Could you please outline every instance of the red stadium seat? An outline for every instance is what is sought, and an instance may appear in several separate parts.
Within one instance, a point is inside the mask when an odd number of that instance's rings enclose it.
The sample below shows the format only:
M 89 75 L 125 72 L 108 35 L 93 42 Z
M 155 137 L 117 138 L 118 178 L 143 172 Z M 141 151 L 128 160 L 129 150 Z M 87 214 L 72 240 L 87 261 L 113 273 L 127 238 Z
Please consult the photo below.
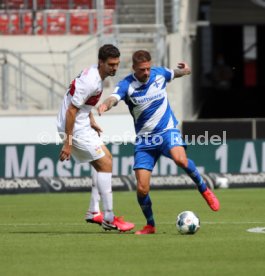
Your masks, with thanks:
M 105 10 L 104 13 L 104 17 L 103 21 L 104 27 L 111 26 L 113 23 L 113 10 Z M 94 21 L 94 32 L 96 32 L 98 28 L 97 19 L 96 20 L 97 16 L 96 18 L 97 15 L 95 11 L 94 18 L 95 18 Z M 111 33 L 113 32 L 112 28 L 108 28 L 105 32 L 106 33 Z
M 84 9 L 89 9 L 96 8 L 93 4 L 93 0 L 70 0 L 72 1 L 66 0 L 48 0 L 50 1 L 42 0 L 37 0 L 37 5 L 38 9 L 70 9 L 72 8 L 77 9 L 75 8 Z M 26 0 L 28 1 L 20 0 L 4 0 L 3 3 L 4 8 L 13 9 L 32 9 L 33 5 L 33 0 Z M 104 3 L 105 9 L 115 9 L 116 1 L 114 0 L 105 0 Z M 95 1 L 94 4 L 95 6 Z
M 96 31 L 96 27 L 94 18 L 95 18 L 92 13 L 89 13 L 85 11 L 74 11 L 71 13 L 70 20 L 70 32 L 73 34 L 87 34 L 91 32 L 93 33 Z M 92 25 L 89 23 L 93 22 L 94 24 Z M 90 19 L 89 15 L 92 16 L 91 19 Z
M 88 34 L 97 32 L 98 25 L 97 18 L 97 14 L 96 10 L 80 9 L 64 11 L 65 10 L 42 10 L 38 7 L 45 7 L 45 3 L 47 4 L 45 0 L 37 0 L 38 4 L 37 21 L 36 34 L 65 34 L 69 32 L 73 34 Z M 0 11 L 0 34 L 32 34 L 32 11 L 29 9 L 17 9 L 10 12 Z M 92 0 L 71 0 L 73 1 L 63 0 L 59 1 L 55 0 L 50 0 L 50 5 L 59 5 L 60 8 L 68 7 L 68 2 L 72 5 L 86 5 L 86 7 L 92 7 Z M 104 26 L 111 26 L 113 23 L 113 9 L 105 9 L 104 14 Z M 13 0 L 8 4 L 11 4 L 24 2 L 27 7 L 32 6 L 33 0 L 23 1 L 25 0 Z M 104 1 L 109 5 L 114 5 L 116 1 Z M 108 33 L 113 32 L 111 28 L 107 30 Z M 70 22 L 66 22 L 69 18 Z
M 7 0 L 9 1 L 5 1 L 5 7 L 8 9 L 20 9 L 25 8 L 24 1 L 25 0 Z
M 69 9 L 69 1 L 67 0 L 50 0 L 50 7 L 48 8 L 53 9 Z
M 46 33 L 49 34 L 65 34 L 66 32 L 66 14 L 63 12 L 54 11 L 51 11 L 47 12 L 47 28 Z
M 8 14 L 4 13 L 6 12 L 1 12 L 0 15 L 0 34 L 8 34 L 9 20 Z
M 20 34 L 20 27 L 19 18 L 19 14 L 15 12 L 11 12 L 7 13 L 5 12 L 1 12 L 0 15 L 0 34 Z
M 38 10 L 43 9 L 47 8 L 46 7 L 46 0 L 37 0 L 37 8 Z M 33 0 L 28 0 L 28 6 L 25 8 L 32 9 L 33 5 Z
M 113 24 L 113 15 L 114 11 L 112 10 L 105 10 L 104 13 L 104 27 L 108 26 L 112 26 Z M 108 29 L 107 33 L 111 33 L 112 32 L 112 28 L 108 28 Z
M 27 34 L 32 34 L 32 12 L 27 12 L 22 15 L 23 22 L 23 28 L 22 33 Z M 41 12 L 37 12 L 36 16 L 37 18 L 37 25 L 36 34 L 43 34 L 43 14 Z
M 115 9 L 116 1 L 114 0 L 106 0 L 104 1 L 105 7 L 104 5 L 105 9 Z
M 9 33 L 12 34 L 20 34 L 20 30 L 19 15 L 18 13 L 14 12 L 15 13 L 10 13 L 9 15 L 10 19 L 9 24 L 10 22 Z
M 92 9 L 92 1 L 94 0 L 73 0 L 73 3 L 74 7 L 72 8 L 85 9 Z

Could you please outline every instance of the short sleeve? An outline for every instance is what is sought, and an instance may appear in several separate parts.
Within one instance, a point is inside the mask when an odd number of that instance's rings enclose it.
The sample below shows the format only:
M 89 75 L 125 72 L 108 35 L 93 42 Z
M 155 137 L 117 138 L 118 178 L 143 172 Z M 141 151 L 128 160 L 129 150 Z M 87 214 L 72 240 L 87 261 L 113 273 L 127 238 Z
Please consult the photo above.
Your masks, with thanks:
M 110 95 L 114 97 L 119 101 L 122 100 L 125 100 L 128 90 L 129 85 L 128 82 L 123 80 L 124 81 L 120 81 L 115 88 L 112 94 Z
M 89 97 L 93 96 L 93 94 L 95 91 L 92 84 L 90 83 L 89 82 L 89 78 L 88 80 L 87 75 L 82 72 L 82 74 L 74 80 L 74 82 L 75 90 L 71 101 L 73 105 L 79 108 L 86 102 Z
M 160 75 L 161 73 L 165 78 L 167 82 L 170 82 L 173 78 L 174 80 L 174 71 L 170 69 L 169 69 L 166 67 L 158 67 L 157 69 Z

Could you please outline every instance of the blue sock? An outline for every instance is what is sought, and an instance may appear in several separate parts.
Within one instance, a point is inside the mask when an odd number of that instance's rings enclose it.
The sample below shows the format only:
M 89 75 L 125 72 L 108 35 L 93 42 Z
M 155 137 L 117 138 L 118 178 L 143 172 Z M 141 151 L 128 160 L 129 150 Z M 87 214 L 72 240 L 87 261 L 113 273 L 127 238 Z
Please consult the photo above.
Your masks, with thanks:
M 150 198 L 148 193 L 145 197 L 139 196 L 137 193 L 137 196 L 138 202 L 147 221 L 147 224 L 153 226 L 155 226 L 155 223 L 153 218 L 152 205 L 151 199 Z
M 198 171 L 196 167 L 194 162 L 192 160 L 188 159 L 188 166 L 187 168 L 183 168 L 186 172 L 196 184 L 200 193 L 203 193 L 207 188 L 206 184 Z

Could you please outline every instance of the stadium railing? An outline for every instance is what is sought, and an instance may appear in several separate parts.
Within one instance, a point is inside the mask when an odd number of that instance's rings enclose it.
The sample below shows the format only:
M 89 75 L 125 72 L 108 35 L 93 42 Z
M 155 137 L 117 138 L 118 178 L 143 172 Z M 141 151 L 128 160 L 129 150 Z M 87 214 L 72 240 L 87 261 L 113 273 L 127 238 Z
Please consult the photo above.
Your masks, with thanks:
M 166 53 L 164 49 L 166 47 L 165 40 L 166 32 L 164 27 L 159 25 L 111 25 L 93 35 L 88 36 L 82 41 L 72 48 L 65 50 L 54 50 L 51 48 L 45 51 L 25 51 L 13 52 L 9 50 L 0 50 L 0 58 L 3 57 L 3 62 L 0 62 L 0 75 L 1 83 L 0 90 L 2 97 L 2 109 L 6 110 L 15 107 L 21 110 L 30 108 L 51 110 L 56 109 L 58 96 L 53 99 L 49 96 L 64 93 L 67 85 L 76 73 L 76 71 L 86 65 L 87 59 L 83 59 L 93 54 L 99 43 L 102 44 L 106 42 L 111 43 L 117 43 L 120 47 L 123 54 L 119 72 L 115 78 L 108 80 L 108 87 L 103 88 L 112 90 L 115 83 L 122 77 L 130 72 L 131 53 L 138 48 L 140 43 L 141 47 L 150 48 L 153 55 L 155 64 L 162 64 L 164 56 L 156 55 L 155 52 Z M 56 86 L 52 79 L 56 79 L 62 85 Z M 128 28 L 134 28 L 134 32 L 127 33 Z M 33 71 L 33 67 L 39 69 L 36 75 Z M 38 79 L 42 80 L 46 79 L 42 85 Z M 144 30 L 144 33 L 138 32 L 138 29 Z M 32 63 L 32 67 L 28 67 L 28 63 Z M 50 80 L 46 78 L 46 74 L 50 76 Z M 31 76 L 39 77 L 33 80 Z M 42 71 L 42 77 L 39 71 Z

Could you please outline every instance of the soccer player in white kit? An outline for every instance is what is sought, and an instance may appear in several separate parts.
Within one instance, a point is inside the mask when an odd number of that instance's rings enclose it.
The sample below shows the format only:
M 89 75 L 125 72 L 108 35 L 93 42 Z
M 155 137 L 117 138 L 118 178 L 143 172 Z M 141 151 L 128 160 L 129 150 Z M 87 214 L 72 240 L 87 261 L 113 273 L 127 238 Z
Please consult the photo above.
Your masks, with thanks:
M 136 231 L 135 234 L 154 234 L 156 230 L 155 225 L 155 221 L 153 215 L 151 198 L 149 194 L 151 173 L 159 157 L 163 155 L 170 158 L 188 174 L 195 183 L 199 191 L 209 206 L 214 211 L 218 211 L 220 206 L 218 200 L 213 193 L 207 186 L 197 169 L 193 161 L 187 158 L 185 149 L 186 145 L 182 139 L 180 131 L 177 127 L 178 123 L 168 101 L 166 87 L 167 83 L 174 79 L 191 73 L 189 66 L 185 63 L 179 63 L 177 68 L 173 70 L 163 67 L 151 67 L 151 56 L 149 52 L 142 50 L 134 52 L 132 59 L 134 72 L 126 77 L 118 83 L 113 93 L 97 108 L 100 115 L 114 106 L 121 100 L 124 100 L 127 105 L 134 120 L 136 139 L 134 149 L 134 158 L 135 156 L 134 168 L 137 181 L 137 196 L 138 202 L 146 219 L 147 223 L 142 230 Z
M 128 231 L 134 228 L 134 223 L 126 222 L 120 217 L 114 216 L 113 209 L 113 202 L 111 181 L 112 177 L 112 161 L 111 154 L 99 136 L 100 128 L 96 123 L 93 116 L 92 109 L 98 102 L 103 91 L 103 82 L 106 77 L 115 75 L 120 62 L 120 52 L 114 45 L 106 44 L 99 48 L 98 57 L 98 64 L 90 66 L 82 71 L 71 83 L 64 97 L 57 119 L 57 127 L 59 132 L 64 138 L 64 143 L 60 153 L 60 161 L 69 160 L 72 155 L 77 163 L 90 163 L 96 171 L 92 177 L 93 182 L 89 209 L 86 216 L 86 221 L 100 224 L 106 230 L 116 229 L 120 231 Z M 100 197 L 102 201 L 104 215 L 100 212 L 99 203 Z

